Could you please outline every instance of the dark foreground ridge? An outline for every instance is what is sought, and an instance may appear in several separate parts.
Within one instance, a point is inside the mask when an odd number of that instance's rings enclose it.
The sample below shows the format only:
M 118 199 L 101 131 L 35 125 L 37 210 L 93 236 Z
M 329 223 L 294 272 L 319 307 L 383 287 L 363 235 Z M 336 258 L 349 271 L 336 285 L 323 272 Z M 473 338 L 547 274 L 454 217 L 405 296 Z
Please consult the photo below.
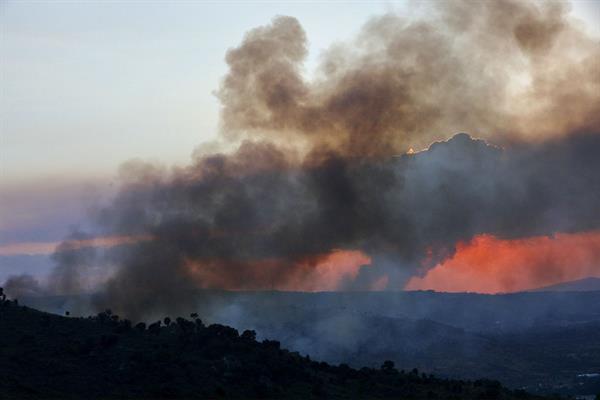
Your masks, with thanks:
M 245 331 L 240 335 L 237 330 L 223 325 L 205 325 L 192 313 L 193 321 L 181 318 L 148 325 L 133 325 L 108 311 L 86 318 L 69 318 L 42 312 L 6 300 L 0 303 L 0 393 L 3 399 L 63 398 L 109 399 L 116 398 L 329 398 L 483 399 L 529 399 L 540 398 L 519 390 L 512 391 L 491 380 L 468 381 L 440 379 L 417 371 L 398 371 L 391 361 L 384 362 L 379 369 L 364 368 L 357 370 L 344 365 L 334 366 L 280 348 L 279 342 L 266 340 L 257 343 L 254 331 Z

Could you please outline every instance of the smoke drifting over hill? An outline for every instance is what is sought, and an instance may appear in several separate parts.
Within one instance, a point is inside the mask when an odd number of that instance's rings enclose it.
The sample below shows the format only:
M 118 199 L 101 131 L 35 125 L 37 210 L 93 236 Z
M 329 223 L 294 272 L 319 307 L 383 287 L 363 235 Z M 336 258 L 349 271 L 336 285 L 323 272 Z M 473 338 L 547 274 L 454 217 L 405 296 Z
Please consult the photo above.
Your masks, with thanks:
M 101 287 L 96 306 L 109 306 L 121 314 L 134 318 L 153 313 L 167 313 L 193 306 L 189 293 L 196 288 L 251 289 L 402 289 L 408 279 L 454 254 L 456 244 L 484 233 L 511 238 L 600 229 L 600 156 L 600 98 L 599 41 L 585 36 L 571 24 L 561 3 L 495 2 L 440 2 L 428 20 L 408 21 L 391 14 L 369 20 L 354 43 L 336 46 L 324 54 L 315 80 L 307 81 L 302 74 L 302 62 L 306 54 L 306 36 L 297 19 L 277 16 L 270 25 L 250 31 L 239 46 L 227 52 L 228 71 L 217 94 L 222 103 L 223 138 L 235 151 L 197 155 L 189 167 L 168 170 L 133 162 L 122 167 L 124 184 L 115 201 L 96 215 L 102 235 L 153 238 L 105 250 L 103 261 L 116 266 L 116 273 Z M 415 154 L 404 154 L 411 148 L 423 148 L 455 131 L 471 131 L 488 142 L 460 134 Z M 68 274 L 76 257 L 57 257 L 57 275 Z
M 434 145 L 426 152 L 380 161 L 332 158 L 317 166 L 277 167 L 236 175 L 224 173 L 223 168 L 199 179 L 193 175 L 197 167 L 159 183 L 155 180 L 127 187 L 111 208 L 105 210 L 103 220 L 115 222 L 114 229 L 131 234 L 147 232 L 157 239 L 120 250 L 124 266 L 107 286 L 108 301 L 127 302 L 141 297 L 140 312 L 157 293 L 185 297 L 194 288 L 258 289 L 302 287 L 302 283 L 334 249 L 355 249 L 371 256 L 371 265 L 363 267 L 353 279 L 342 282 L 338 289 L 370 289 L 385 276 L 389 288 L 401 288 L 410 276 L 453 252 L 455 244 L 483 232 L 509 238 L 598 229 L 600 225 L 596 207 L 600 198 L 600 185 L 596 171 L 600 170 L 600 135 L 571 135 L 540 145 L 527 145 L 501 150 L 464 135 Z

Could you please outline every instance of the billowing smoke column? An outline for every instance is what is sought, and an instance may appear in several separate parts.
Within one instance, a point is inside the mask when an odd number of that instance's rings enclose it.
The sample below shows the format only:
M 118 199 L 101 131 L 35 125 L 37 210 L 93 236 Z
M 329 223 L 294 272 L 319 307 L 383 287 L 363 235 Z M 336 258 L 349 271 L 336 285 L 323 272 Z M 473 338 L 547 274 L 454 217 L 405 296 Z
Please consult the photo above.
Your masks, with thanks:
M 223 105 L 223 127 L 228 138 L 263 138 L 276 143 L 293 144 L 305 152 L 321 154 L 328 151 L 348 157 L 387 156 L 413 148 L 425 148 L 433 141 L 447 138 L 448 132 L 477 132 L 478 136 L 503 144 L 511 139 L 541 139 L 599 125 L 600 117 L 597 112 L 600 99 L 599 41 L 583 35 L 567 18 L 565 4 L 557 2 L 531 3 L 516 1 L 475 2 L 459 1 L 430 3 L 438 7 L 427 11 L 427 20 L 407 20 L 392 14 L 370 20 L 355 41 L 347 45 L 337 45 L 321 56 L 321 66 L 312 81 L 306 81 L 302 74 L 302 62 L 307 53 L 305 35 L 297 20 L 287 17 L 276 18 L 271 25 L 250 31 L 240 47 L 228 51 L 226 60 L 231 68 L 218 93 Z
M 151 179 L 126 186 L 112 207 L 104 211 L 103 221 L 114 221 L 113 228 L 129 234 L 150 233 L 155 239 L 119 250 L 122 267 L 106 287 L 106 302 L 141 314 L 148 308 L 170 306 L 193 300 L 190 294 L 194 288 L 260 289 L 302 287 L 302 282 L 334 249 L 356 249 L 371 257 L 371 263 L 338 289 L 370 289 L 384 275 L 388 280 L 388 288 L 401 288 L 410 276 L 453 252 L 455 244 L 483 232 L 506 238 L 600 229 L 600 180 L 597 173 L 600 169 L 600 134 L 577 134 L 535 145 L 520 145 L 505 151 L 460 133 L 448 141 L 434 144 L 426 151 L 383 161 L 329 158 L 317 165 L 264 167 L 267 160 L 273 163 L 272 147 L 242 145 L 240 152 L 252 151 L 252 159 L 261 160 L 264 169 L 259 171 L 229 164 L 245 158 L 241 154 L 203 158 L 202 163 L 163 180 Z
M 222 103 L 223 140 L 234 152 L 198 154 L 190 166 L 170 171 L 134 162 L 123 167 L 124 184 L 116 200 L 96 216 L 103 235 L 153 238 L 108 250 L 106 259 L 118 269 L 103 287 L 95 303 L 136 319 L 152 313 L 170 313 L 194 305 L 193 291 L 198 288 L 247 289 L 306 288 L 327 269 L 328 289 L 401 289 L 412 275 L 423 272 L 454 253 L 456 244 L 483 233 L 508 238 L 600 229 L 600 98 L 599 41 L 586 36 L 571 24 L 561 3 L 501 2 L 442 2 L 429 12 L 429 20 L 407 21 L 392 14 L 370 20 L 352 45 L 337 45 L 324 54 L 315 78 L 307 82 L 301 66 L 307 52 L 305 34 L 297 20 L 289 17 L 274 18 L 273 24 L 250 31 L 240 46 L 227 52 L 228 71 L 217 94 Z M 441 142 L 452 131 L 470 131 L 504 148 L 460 134 Z M 426 151 L 406 154 L 410 148 L 424 148 L 437 139 Z M 332 275 L 336 262 L 345 273 Z

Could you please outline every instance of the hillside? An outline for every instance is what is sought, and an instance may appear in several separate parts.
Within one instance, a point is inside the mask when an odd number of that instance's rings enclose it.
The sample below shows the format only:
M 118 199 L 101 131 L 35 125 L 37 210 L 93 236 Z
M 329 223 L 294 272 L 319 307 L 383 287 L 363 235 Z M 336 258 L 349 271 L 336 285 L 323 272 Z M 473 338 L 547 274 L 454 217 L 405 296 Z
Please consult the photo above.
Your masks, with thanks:
M 536 291 L 600 291 L 600 278 L 594 277 L 590 277 L 583 279 L 561 283 L 549 286 L 542 287 L 535 290 Z
M 181 318 L 168 325 L 133 325 L 108 311 L 89 318 L 68 318 L 42 312 L 7 301 L 0 306 L 0 391 L 8 399 L 63 398 L 240 398 L 392 398 L 520 399 L 537 398 L 522 391 L 510 391 L 491 380 L 465 381 L 441 379 L 411 371 L 397 371 L 389 361 L 378 368 L 354 369 L 344 365 L 332 366 L 280 348 L 278 341 L 255 341 L 254 331 L 245 331 L 240 335 L 235 329 L 221 325 L 204 325 L 198 318 L 194 322 Z
M 208 322 L 228 325 L 240 330 L 251 329 L 256 331 L 259 339 L 279 340 L 284 348 L 333 364 L 345 363 L 355 368 L 367 367 L 378 368 L 383 360 L 392 360 L 399 369 L 410 370 L 414 368 L 446 378 L 473 380 L 492 377 L 510 388 L 523 388 L 530 392 L 542 394 L 587 395 L 600 393 L 600 364 L 600 291 L 564 292 L 534 292 L 494 295 L 468 293 L 406 292 L 341 292 L 329 293 L 196 291 L 188 295 L 197 299 L 194 309 L 180 310 L 178 315 L 188 315 L 196 310 Z M 21 301 L 31 307 L 61 314 L 68 310 L 77 315 L 88 315 L 91 311 L 84 311 L 92 295 L 25 298 Z M 149 317 L 146 322 L 155 320 Z
M 521 293 L 502 295 L 484 295 L 461 293 L 410 292 L 366 293 L 255 293 L 235 294 L 237 300 L 229 299 L 228 305 L 218 309 L 224 324 L 255 329 L 261 337 L 278 339 L 286 347 L 328 362 L 337 363 L 345 362 L 354 367 L 379 366 L 382 359 L 393 360 L 398 368 L 411 369 L 415 367 L 434 375 L 462 379 L 477 379 L 491 376 L 511 388 L 522 388 L 535 393 L 575 395 L 588 395 L 600 392 L 600 378 L 581 379 L 577 376 L 600 372 L 600 292 L 559 292 Z

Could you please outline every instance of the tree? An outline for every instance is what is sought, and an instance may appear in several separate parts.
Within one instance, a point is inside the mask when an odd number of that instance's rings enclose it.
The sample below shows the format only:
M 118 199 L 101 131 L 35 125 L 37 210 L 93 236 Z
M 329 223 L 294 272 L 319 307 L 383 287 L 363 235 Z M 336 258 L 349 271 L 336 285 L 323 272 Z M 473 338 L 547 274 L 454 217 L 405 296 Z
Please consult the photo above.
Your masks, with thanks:
M 242 333 L 241 337 L 246 340 L 253 341 L 257 340 L 256 339 L 256 332 L 253 330 L 246 330 Z
M 384 361 L 381 367 L 382 370 L 387 371 L 391 371 L 395 369 L 395 364 L 394 362 L 390 360 L 385 360 L 387 361 Z

